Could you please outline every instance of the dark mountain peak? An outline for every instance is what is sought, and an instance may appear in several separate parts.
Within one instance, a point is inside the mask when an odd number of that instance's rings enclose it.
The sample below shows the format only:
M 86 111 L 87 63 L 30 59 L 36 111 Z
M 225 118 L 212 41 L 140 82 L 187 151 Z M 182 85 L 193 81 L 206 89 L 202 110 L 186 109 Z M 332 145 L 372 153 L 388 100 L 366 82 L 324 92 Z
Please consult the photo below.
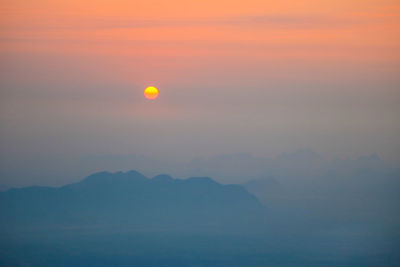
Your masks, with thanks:
M 69 225 L 108 225 L 119 224 L 141 226 L 157 225 L 161 227 L 166 225 L 180 227 L 185 227 L 197 225 L 230 225 L 234 223 L 244 222 L 262 212 L 263 207 L 256 198 L 239 185 L 222 185 L 207 177 L 194 177 L 186 179 L 175 179 L 165 174 L 149 179 L 137 171 L 127 172 L 102 172 L 91 175 L 78 183 L 67 185 L 60 188 L 42 188 L 38 187 L 17 189 L 15 193 L 0 192 L 0 221 L 4 221 L 11 225 L 17 224 L 22 225 L 30 224 L 41 225 L 50 224 Z

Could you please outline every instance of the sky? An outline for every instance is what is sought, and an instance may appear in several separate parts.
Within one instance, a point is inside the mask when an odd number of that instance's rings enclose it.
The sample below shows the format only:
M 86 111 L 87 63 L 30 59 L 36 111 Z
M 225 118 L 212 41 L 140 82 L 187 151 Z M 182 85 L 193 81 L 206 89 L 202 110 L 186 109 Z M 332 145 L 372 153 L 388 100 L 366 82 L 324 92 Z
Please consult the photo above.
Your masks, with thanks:
M 245 153 L 260 157 L 273 157 L 285 152 L 308 148 L 324 155 L 355 158 L 375 153 L 385 160 L 398 165 L 400 161 L 400 4 L 396 1 L 377 0 L 295 1 L 121 1 L 38 1 L 2 0 L 0 7 L 0 184 L 20 184 L 53 183 L 57 173 L 83 169 L 76 159 L 91 157 L 138 155 L 156 159 L 183 161 L 198 157 Z M 143 90 L 150 84 L 159 88 L 159 98 L 150 102 L 143 95 Z

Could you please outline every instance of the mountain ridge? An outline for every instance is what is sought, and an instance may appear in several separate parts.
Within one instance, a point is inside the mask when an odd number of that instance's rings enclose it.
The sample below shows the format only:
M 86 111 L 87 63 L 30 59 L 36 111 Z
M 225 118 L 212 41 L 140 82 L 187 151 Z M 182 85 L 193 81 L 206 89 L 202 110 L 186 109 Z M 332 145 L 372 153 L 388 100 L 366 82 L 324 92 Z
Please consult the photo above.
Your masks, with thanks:
M 185 179 L 175 179 L 168 175 L 158 175 L 150 179 L 135 170 L 126 172 L 100 172 L 90 175 L 79 182 L 58 187 L 42 187 L 36 186 L 9 190 L 0 194 L 0 212 L 3 224 L 9 227 L 16 225 L 41 225 L 45 224 L 62 225 L 86 225 L 103 224 L 108 225 L 119 224 L 140 226 L 155 225 L 174 225 L 183 227 L 197 225 L 232 225 L 253 220 L 261 214 L 264 208 L 260 201 L 240 185 L 223 185 L 207 177 L 192 177 Z

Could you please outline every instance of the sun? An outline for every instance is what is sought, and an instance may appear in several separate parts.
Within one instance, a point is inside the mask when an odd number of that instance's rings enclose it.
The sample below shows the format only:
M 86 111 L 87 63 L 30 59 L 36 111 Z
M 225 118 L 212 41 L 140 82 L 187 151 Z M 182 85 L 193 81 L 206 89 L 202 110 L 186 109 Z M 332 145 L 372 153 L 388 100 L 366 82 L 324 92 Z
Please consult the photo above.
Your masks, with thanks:
M 156 99 L 158 97 L 159 93 L 158 89 L 157 88 L 153 86 L 151 86 L 147 87 L 144 91 L 144 95 L 147 99 L 152 100 Z

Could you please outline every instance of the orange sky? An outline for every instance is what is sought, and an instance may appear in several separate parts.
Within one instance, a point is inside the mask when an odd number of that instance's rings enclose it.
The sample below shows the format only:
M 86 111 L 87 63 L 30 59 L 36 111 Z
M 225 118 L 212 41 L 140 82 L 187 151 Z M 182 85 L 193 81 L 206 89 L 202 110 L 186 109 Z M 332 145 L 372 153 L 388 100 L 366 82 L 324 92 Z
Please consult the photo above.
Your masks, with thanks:
M 353 77 L 376 77 L 389 80 L 394 78 L 400 61 L 400 4 L 396 1 L 365 0 L 353 1 L 254 1 L 120 1 L 10 1 L 1 1 L 0 55 L 4 62 L 13 62 L 5 69 L 12 75 L 18 75 L 18 69 L 8 68 L 18 64 L 26 68 L 33 66 L 38 59 L 57 65 L 60 72 L 44 64 L 25 70 L 28 79 L 43 81 L 47 79 L 74 79 L 83 73 L 90 79 L 106 83 L 136 84 L 137 86 L 198 83 L 208 80 L 227 85 L 271 82 L 275 79 L 303 80 L 308 79 L 325 79 L 327 75 L 348 76 L 348 70 L 354 71 Z M 40 74 L 50 72 L 47 78 Z M 238 75 L 244 78 L 237 80 Z
M 91 136 L 100 133 L 115 138 L 113 153 L 126 149 L 154 146 L 153 151 L 169 142 L 182 145 L 188 156 L 190 151 L 207 150 L 208 146 L 190 142 L 195 128 L 204 136 L 215 138 L 211 130 L 226 122 L 225 129 L 235 133 L 238 117 L 247 123 L 242 132 L 224 139 L 227 134 L 222 130 L 214 134 L 229 143 L 216 141 L 210 148 L 210 153 L 282 151 L 286 149 L 310 147 L 319 139 L 316 150 L 337 152 L 351 148 L 354 153 L 386 151 L 392 158 L 398 158 L 398 149 L 396 145 L 399 92 L 400 50 L 400 5 L 398 1 L 377 0 L 233 1 L 175 1 L 152 0 L 148 1 L 76 1 L 2 0 L 0 4 L 0 64 L 1 108 L 0 123 L 7 125 L 8 144 L 15 143 L 16 155 L 24 150 L 22 139 L 37 135 L 38 148 L 47 135 L 62 136 L 71 141 L 63 149 L 72 149 L 75 139 L 83 135 Z M 140 138 L 133 127 L 126 130 L 125 125 L 135 125 L 133 121 L 154 132 L 166 131 L 167 140 L 163 144 L 147 140 L 150 136 L 144 129 Z M 143 98 L 143 88 L 155 84 L 160 90 L 160 97 L 150 107 Z M 110 142 L 93 143 L 87 142 L 75 148 L 79 150 L 86 146 L 102 151 L 101 146 Z M 178 130 L 183 124 L 182 136 L 172 134 L 166 130 L 166 124 L 173 124 Z M 95 123 L 107 125 L 106 130 L 98 126 L 96 134 L 85 126 Z M 108 133 L 110 128 L 122 129 L 118 132 Z M 369 132 L 369 137 L 357 138 Z M 286 140 L 277 138 L 286 135 Z M 292 137 L 292 133 L 302 137 Z
M 123 69 L 125 67 L 124 58 L 133 58 L 149 71 L 143 73 L 147 80 L 154 76 L 154 71 L 159 76 L 166 64 L 170 70 L 176 67 L 178 72 L 193 65 L 212 64 L 216 58 L 244 60 L 255 59 L 278 60 L 336 61 L 344 59 L 361 63 L 378 62 L 399 62 L 400 28 L 400 5 L 395 1 L 255 1 L 251 0 L 246 2 L 238 1 L 1 1 L 1 33 L 0 53 L 16 53 L 54 53 L 95 59 L 109 57 Z M 147 66 L 146 61 L 158 61 L 162 66 L 153 63 Z

